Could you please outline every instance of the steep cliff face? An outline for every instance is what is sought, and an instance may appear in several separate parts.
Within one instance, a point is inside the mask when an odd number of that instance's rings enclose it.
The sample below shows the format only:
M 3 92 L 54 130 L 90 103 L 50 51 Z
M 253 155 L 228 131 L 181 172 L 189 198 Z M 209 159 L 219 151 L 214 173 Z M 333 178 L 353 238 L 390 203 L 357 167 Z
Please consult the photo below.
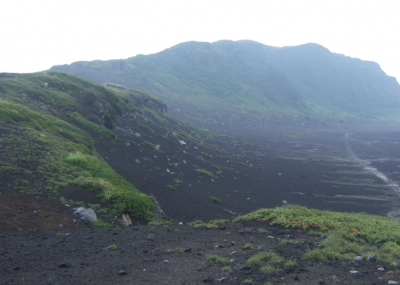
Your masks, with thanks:
M 171 112 L 183 116 L 185 109 L 189 116 L 197 115 L 208 116 L 216 112 L 227 112 L 240 116 L 250 116 L 264 118 L 272 115 L 309 116 L 317 118 L 339 118 L 352 117 L 391 120 L 398 116 L 397 110 L 400 105 L 400 87 L 395 78 L 387 76 L 376 63 L 348 57 L 332 53 L 328 49 L 316 44 L 308 44 L 291 47 L 275 48 L 251 41 L 220 41 L 213 43 L 192 42 L 182 43 L 158 53 L 146 56 L 140 55 L 123 60 L 79 62 L 70 65 L 54 66 L 51 70 L 60 70 L 100 82 L 111 82 L 152 93 L 162 99 L 170 106 Z

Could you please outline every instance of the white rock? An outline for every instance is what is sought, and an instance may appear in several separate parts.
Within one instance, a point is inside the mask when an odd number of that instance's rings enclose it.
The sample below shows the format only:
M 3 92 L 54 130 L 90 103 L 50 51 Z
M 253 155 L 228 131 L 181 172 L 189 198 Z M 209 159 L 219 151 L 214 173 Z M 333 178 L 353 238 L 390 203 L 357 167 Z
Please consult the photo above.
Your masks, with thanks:
M 395 281 L 389 280 L 388 283 L 388 285 L 394 285 L 399 284 L 399 283 Z
M 362 256 L 358 256 L 354 258 L 354 261 L 362 261 L 363 259 L 363 257 Z
M 80 207 L 74 212 L 74 216 L 76 214 L 80 214 L 81 218 L 89 222 L 97 220 L 97 217 L 95 213 L 91 208 L 87 209 L 83 208 L 84 207 Z
M 358 271 L 352 270 L 349 272 L 352 274 L 358 274 Z

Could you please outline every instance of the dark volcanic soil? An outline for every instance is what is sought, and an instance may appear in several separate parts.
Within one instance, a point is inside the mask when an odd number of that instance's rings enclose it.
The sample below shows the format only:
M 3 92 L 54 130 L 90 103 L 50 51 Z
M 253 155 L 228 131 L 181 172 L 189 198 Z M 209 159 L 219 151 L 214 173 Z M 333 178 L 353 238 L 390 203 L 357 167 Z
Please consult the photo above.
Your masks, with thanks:
M 137 225 L 141 222 L 134 220 L 134 227 L 105 229 L 92 229 L 72 215 L 73 210 L 52 199 L 24 194 L 12 190 L 11 180 L 0 181 L 0 243 L 0 284 L 203 284 L 205 278 L 217 284 L 222 277 L 228 278 L 224 281 L 243 285 L 249 278 L 256 284 L 278 283 L 293 284 L 318 284 L 322 280 L 327 284 L 387 284 L 388 279 L 400 281 L 398 276 L 377 271 L 378 265 L 386 265 L 363 261 L 357 265 L 342 261 L 311 264 L 301 259 L 305 251 L 316 247 L 318 240 L 298 230 L 288 230 L 262 223 L 227 225 L 225 229 L 194 229 L 176 223 L 224 218 L 228 219 L 265 207 L 281 206 L 284 199 L 289 203 L 325 210 L 356 212 L 364 211 L 373 214 L 399 216 L 400 134 L 398 130 L 320 129 L 301 128 L 297 129 L 276 129 L 256 128 L 244 131 L 240 136 L 232 134 L 209 140 L 203 145 L 188 142 L 185 146 L 165 134 L 167 129 L 151 125 L 155 133 L 144 131 L 139 121 L 132 122 L 121 119 L 123 124 L 117 130 L 118 142 L 101 139 L 94 134 L 96 150 L 115 170 L 142 191 L 155 196 L 169 219 L 174 221 L 175 225 L 153 227 Z M 277 274 L 264 274 L 257 267 L 244 269 L 246 259 L 259 251 L 258 247 L 272 250 L 286 259 L 291 257 L 297 260 L 299 266 L 288 270 L 281 264 Z M 68 187 L 59 191 L 58 195 L 86 203 L 107 205 L 93 194 L 82 188 Z M 205 261 L 208 254 L 216 254 L 233 259 L 231 272 L 223 272 L 220 266 Z M 285 235 L 299 240 L 304 239 L 305 243 L 292 246 L 279 246 L 277 240 Z M 196 169 L 204 169 L 216 175 L 213 179 L 199 175 Z M 155 145 L 159 144 L 166 155 L 143 143 L 147 141 Z M 241 250 L 242 245 L 251 242 L 255 249 Z M 136 125 L 141 134 L 139 139 L 130 130 Z M 222 204 L 215 204 L 209 200 L 210 195 L 219 198 Z M 167 251 L 176 247 L 187 251 L 183 253 Z M 119 248 L 115 252 L 105 248 L 114 244 Z M 269 234 L 257 232 L 262 228 L 269 228 Z M 154 241 L 146 240 L 151 232 L 155 235 Z M 349 274 L 352 267 L 360 273 L 354 275 Z M 126 271 L 126 275 L 117 274 L 122 269 Z M 119 226 L 119 217 L 112 220 Z M 176 191 L 169 189 L 168 185 L 174 186 Z M 333 282 L 334 274 L 339 281 Z M 393 269 L 386 266 L 386 272 Z
M 207 147 L 195 144 L 181 146 L 178 142 L 142 133 L 143 139 L 159 145 L 168 155 L 163 157 L 155 150 L 146 146 L 125 146 L 126 142 L 133 137 L 120 132 L 120 145 L 110 145 L 107 140 L 97 139 L 95 146 L 97 150 L 114 169 L 143 192 L 154 195 L 169 218 L 180 221 L 207 220 L 218 218 L 231 218 L 239 214 L 244 214 L 263 207 L 275 207 L 281 205 L 283 199 L 292 204 L 298 204 L 312 208 L 345 212 L 366 212 L 383 216 L 399 208 L 398 186 L 393 188 L 389 182 L 399 183 L 400 179 L 400 148 L 394 147 L 400 140 L 400 132 L 378 131 L 356 131 L 349 129 L 282 129 L 276 130 L 261 129 L 249 131 L 242 136 L 226 136 L 218 140 L 209 141 Z M 378 176 L 365 168 L 364 163 L 373 165 L 393 180 L 377 184 Z M 215 180 L 197 175 L 196 168 L 204 169 L 213 172 L 216 176 Z M 223 202 L 219 205 L 208 201 L 209 196 L 215 196 Z M 380 157 L 371 158 L 364 155 L 380 150 Z M 166 186 L 180 184 L 176 191 L 169 190 Z M 208 153 L 213 158 L 205 158 L 200 152 Z M 377 136 L 382 137 L 378 144 L 373 142 Z M 350 156 L 348 146 L 357 157 Z M 346 140 L 345 135 L 349 133 L 350 139 Z M 215 166 L 220 167 L 220 172 Z
M 221 229 L 191 228 L 185 225 L 173 225 L 152 227 L 148 226 L 137 226 L 125 228 L 99 229 L 80 229 L 55 231 L 43 230 L 16 232 L 7 232 L 0 235 L 1 248 L 0 253 L 0 284 L 149 284 L 219 284 L 218 279 L 226 278 L 223 283 L 242 284 L 307 284 L 387 284 L 389 280 L 398 280 L 398 273 L 385 274 L 390 270 L 396 269 L 377 262 L 361 261 L 357 263 L 345 261 L 336 261 L 321 263 L 301 260 L 305 250 L 317 247 L 321 237 L 313 237 L 298 229 L 290 230 L 276 226 L 272 226 L 265 222 L 249 222 L 242 224 L 228 224 Z M 256 266 L 250 267 L 245 264 L 246 260 L 253 255 L 265 250 L 274 252 L 285 260 L 294 259 L 299 265 L 291 268 L 284 267 L 283 261 L 279 266 L 277 273 L 265 274 Z M 214 262 L 206 262 L 206 256 L 212 254 L 228 258 L 231 262 L 231 267 L 223 269 Z M 293 245 L 281 246 L 278 241 L 283 238 L 295 239 L 302 242 Z M 243 249 L 243 244 L 252 244 L 253 249 Z M 382 265 L 387 271 L 382 273 L 376 269 Z M 109 245 L 115 245 L 117 250 L 110 250 Z M 267 229 L 269 233 L 261 233 L 262 229 Z M 351 274 L 350 270 L 357 270 L 357 274 Z M 254 283 L 245 283 L 251 279 Z

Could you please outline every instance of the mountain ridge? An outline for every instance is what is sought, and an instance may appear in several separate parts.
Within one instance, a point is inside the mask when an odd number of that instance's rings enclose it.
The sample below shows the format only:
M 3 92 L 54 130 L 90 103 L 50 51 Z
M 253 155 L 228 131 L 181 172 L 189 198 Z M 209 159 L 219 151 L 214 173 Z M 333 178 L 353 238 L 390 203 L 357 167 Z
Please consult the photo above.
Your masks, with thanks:
M 290 47 L 273 47 L 247 40 L 234 42 L 226 40 L 212 43 L 202 42 L 185 42 L 151 55 L 139 55 L 123 60 L 77 62 L 70 65 L 54 66 L 50 70 L 58 70 L 73 74 L 102 83 L 111 82 L 146 91 L 159 97 L 170 106 L 172 114 L 192 120 L 195 113 L 199 121 L 216 113 L 224 112 L 231 113 L 240 118 L 250 117 L 267 120 L 273 115 L 288 117 L 310 117 L 322 120 L 328 118 L 345 120 L 349 118 L 387 120 L 398 120 L 397 109 L 400 104 L 400 87 L 395 78 L 386 75 L 377 63 L 361 60 L 330 52 L 326 47 L 312 43 Z

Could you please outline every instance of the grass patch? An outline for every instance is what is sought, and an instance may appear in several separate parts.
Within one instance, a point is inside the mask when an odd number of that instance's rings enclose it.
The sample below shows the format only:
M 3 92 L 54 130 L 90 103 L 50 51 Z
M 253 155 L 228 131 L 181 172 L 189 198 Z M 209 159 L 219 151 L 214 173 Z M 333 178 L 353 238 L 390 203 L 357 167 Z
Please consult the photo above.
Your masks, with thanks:
M 221 266 L 229 266 L 230 264 L 230 260 L 229 262 L 228 258 L 217 256 L 219 255 L 209 255 L 206 257 L 206 261 L 209 262 L 214 262 Z
M 290 205 L 283 207 L 279 207 L 272 209 L 262 209 L 234 219 L 233 222 L 242 222 L 252 220 L 258 220 L 263 221 L 270 220 L 272 224 L 277 224 L 290 228 L 297 227 L 305 229 L 314 229 L 310 234 L 319 235 L 322 233 L 327 237 L 321 243 L 322 247 L 310 251 L 305 254 L 303 258 L 320 261 L 333 260 L 349 260 L 360 254 L 365 257 L 372 253 L 376 253 L 379 261 L 391 263 L 395 262 L 398 263 L 400 259 L 400 226 L 398 221 L 387 217 L 383 217 L 364 213 L 342 213 L 309 209 L 299 206 Z M 383 244 L 383 246 L 377 246 L 373 243 Z
M 106 248 L 109 250 L 114 251 L 118 249 L 118 247 L 114 244 L 112 245 L 110 245 Z
M 282 239 L 280 243 L 282 245 L 290 245 L 294 244 L 295 241 L 290 239 Z
M 208 171 L 201 169 L 196 169 L 197 172 L 202 175 L 207 177 L 214 178 L 215 178 L 215 175 Z
M 169 189 L 176 191 L 177 191 L 177 188 L 175 186 L 171 185 L 170 185 L 165 186 Z
M 112 225 L 106 222 L 102 221 L 98 219 L 89 223 L 90 226 L 96 228 L 107 228 L 112 227 Z
M 213 202 L 219 204 L 221 204 L 221 200 L 217 198 L 212 196 L 213 197 L 209 197 L 208 199 Z
M 250 243 L 245 244 L 242 248 L 244 250 L 249 250 L 254 248 L 252 244 Z
M 201 156 L 202 155 L 204 157 L 212 159 L 212 156 L 204 152 L 199 152 Z
M 207 223 L 204 222 L 200 220 L 197 220 L 193 222 L 188 223 L 189 226 L 194 227 L 200 227 L 204 226 L 208 228 L 216 228 L 230 221 L 225 219 L 224 219 L 221 219 L 217 220 L 211 220 Z

